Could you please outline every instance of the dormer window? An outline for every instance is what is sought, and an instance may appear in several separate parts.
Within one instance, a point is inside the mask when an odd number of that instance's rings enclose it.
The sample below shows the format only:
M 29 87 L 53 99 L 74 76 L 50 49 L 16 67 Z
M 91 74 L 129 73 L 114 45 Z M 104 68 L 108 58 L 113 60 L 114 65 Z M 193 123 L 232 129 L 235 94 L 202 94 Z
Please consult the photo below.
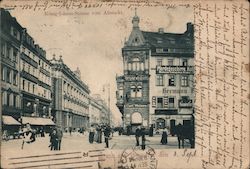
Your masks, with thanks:
M 164 53 L 163 48 L 157 48 L 156 51 L 156 53 L 163 53 L 163 51 Z

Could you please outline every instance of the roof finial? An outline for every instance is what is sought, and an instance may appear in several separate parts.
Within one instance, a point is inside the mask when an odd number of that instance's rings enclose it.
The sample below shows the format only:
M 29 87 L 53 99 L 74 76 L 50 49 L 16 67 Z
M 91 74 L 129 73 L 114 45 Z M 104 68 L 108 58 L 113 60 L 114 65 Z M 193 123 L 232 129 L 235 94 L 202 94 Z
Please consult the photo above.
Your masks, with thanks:
M 137 8 L 135 8 L 135 16 L 137 16 Z

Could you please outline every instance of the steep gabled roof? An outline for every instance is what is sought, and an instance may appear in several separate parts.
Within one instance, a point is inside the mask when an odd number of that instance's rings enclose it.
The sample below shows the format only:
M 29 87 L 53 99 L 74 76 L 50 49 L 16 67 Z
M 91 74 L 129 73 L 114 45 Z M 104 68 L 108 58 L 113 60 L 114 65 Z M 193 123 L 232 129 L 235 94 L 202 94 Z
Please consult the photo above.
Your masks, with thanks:
M 182 34 L 172 33 L 166 33 L 154 32 L 150 32 L 142 31 L 143 36 L 145 40 L 151 47 L 160 48 L 193 48 L 193 36 L 190 36 L 186 34 L 186 32 Z

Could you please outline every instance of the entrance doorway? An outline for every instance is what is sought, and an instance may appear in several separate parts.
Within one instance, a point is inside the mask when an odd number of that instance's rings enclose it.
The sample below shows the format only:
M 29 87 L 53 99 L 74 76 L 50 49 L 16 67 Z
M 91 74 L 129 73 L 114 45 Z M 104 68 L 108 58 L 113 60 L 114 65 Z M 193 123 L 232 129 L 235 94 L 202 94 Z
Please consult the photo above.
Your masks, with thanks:
M 175 134 L 175 126 L 176 120 L 172 119 L 170 121 L 170 133 L 173 137 Z

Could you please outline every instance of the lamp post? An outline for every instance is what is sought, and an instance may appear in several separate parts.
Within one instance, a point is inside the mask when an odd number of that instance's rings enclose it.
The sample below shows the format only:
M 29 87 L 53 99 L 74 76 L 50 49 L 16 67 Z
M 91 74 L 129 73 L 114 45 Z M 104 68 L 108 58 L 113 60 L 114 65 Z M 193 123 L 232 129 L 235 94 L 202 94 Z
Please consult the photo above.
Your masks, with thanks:
M 105 92 L 105 86 L 109 87 L 108 88 L 108 122 L 110 126 L 111 124 L 111 116 L 110 103 L 110 83 L 106 84 L 103 86 L 103 92 Z

